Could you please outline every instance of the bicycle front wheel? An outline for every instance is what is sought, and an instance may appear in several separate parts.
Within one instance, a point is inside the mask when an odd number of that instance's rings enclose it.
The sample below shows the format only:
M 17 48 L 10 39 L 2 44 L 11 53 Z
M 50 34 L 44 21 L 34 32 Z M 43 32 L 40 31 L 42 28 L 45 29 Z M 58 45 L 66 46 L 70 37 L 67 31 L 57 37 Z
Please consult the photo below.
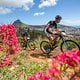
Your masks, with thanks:
M 36 47 L 34 42 L 33 41 L 29 41 L 28 43 L 28 47 L 32 50 L 35 50 Z
M 42 52 L 48 55 L 50 55 L 48 54 L 52 51 L 50 45 L 49 47 L 49 42 L 47 41 L 42 41 L 40 44 L 40 48 Z
M 68 51 L 73 49 L 80 50 L 80 47 L 79 46 L 75 41 L 71 40 L 66 40 L 62 42 L 61 45 L 61 51 L 64 52 Z

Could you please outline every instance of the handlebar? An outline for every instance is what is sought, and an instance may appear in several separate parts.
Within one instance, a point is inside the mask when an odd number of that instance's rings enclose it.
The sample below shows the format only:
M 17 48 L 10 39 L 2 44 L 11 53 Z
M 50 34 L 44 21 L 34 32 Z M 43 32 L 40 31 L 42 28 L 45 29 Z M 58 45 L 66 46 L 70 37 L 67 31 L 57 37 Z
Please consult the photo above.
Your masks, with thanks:
M 68 37 L 73 37 L 73 35 L 65 34 L 67 33 L 63 30 L 64 31 L 61 31 L 54 34 L 57 35 L 62 36 L 60 35 Z
M 54 34 L 57 35 L 62 36 L 60 35 L 66 36 L 66 35 L 65 31 L 61 31 Z

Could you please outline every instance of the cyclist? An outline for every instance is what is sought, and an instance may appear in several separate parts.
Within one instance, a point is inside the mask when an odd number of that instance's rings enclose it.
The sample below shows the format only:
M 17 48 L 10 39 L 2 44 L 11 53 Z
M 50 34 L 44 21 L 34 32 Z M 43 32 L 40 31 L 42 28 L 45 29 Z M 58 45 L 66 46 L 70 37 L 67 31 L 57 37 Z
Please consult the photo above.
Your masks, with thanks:
M 49 21 L 45 27 L 45 33 L 49 39 L 49 43 L 50 45 L 53 41 L 57 41 L 55 40 L 57 39 L 59 35 L 57 35 L 58 32 L 62 32 L 61 31 L 57 26 L 58 22 L 59 24 L 62 18 L 60 15 L 56 15 L 55 20 L 51 21 Z
M 27 41 L 30 40 L 30 35 L 28 33 L 27 37 Z
M 22 41 L 23 45 L 22 45 L 25 50 L 27 46 L 27 33 L 25 31 L 22 35 Z

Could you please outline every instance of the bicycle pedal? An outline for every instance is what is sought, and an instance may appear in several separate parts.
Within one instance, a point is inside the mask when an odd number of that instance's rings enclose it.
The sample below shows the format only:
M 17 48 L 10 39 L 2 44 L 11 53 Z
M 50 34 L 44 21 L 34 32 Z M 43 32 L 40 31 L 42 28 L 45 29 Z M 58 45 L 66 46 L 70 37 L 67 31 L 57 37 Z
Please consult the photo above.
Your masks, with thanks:
M 48 55 L 51 51 L 51 49 L 47 49 L 46 52 Z
M 46 52 L 44 53 L 49 54 L 50 53 L 52 49 L 48 46 L 47 45 L 43 47 Z

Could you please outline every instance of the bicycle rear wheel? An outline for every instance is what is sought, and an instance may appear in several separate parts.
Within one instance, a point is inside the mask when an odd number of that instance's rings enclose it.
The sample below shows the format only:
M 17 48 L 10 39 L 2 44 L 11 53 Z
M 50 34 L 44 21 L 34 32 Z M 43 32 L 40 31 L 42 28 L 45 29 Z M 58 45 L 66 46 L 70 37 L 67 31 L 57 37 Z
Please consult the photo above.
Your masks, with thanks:
M 80 50 L 80 47 L 79 46 L 75 41 L 71 40 L 65 40 L 65 41 L 61 43 L 61 48 L 60 48 L 62 52 L 65 52 L 73 49 Z
M 52 51 L 50 46 L 49 45 L 48 41 L 42 41 L 40 44 L 40 48 L 42 52 L 48 55 L 50 55 L 48 54 Z
M 33 41 L 30 41 L 26 44 L 28 44 L 28 46 L 31 50 L 35 50 L 36 47 L 34 42 Z

